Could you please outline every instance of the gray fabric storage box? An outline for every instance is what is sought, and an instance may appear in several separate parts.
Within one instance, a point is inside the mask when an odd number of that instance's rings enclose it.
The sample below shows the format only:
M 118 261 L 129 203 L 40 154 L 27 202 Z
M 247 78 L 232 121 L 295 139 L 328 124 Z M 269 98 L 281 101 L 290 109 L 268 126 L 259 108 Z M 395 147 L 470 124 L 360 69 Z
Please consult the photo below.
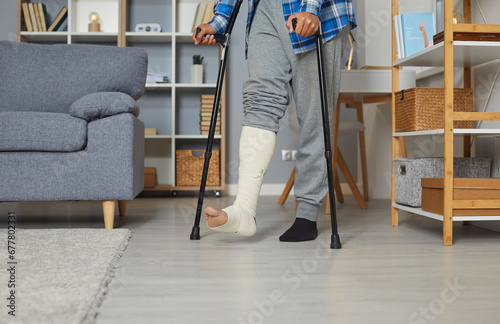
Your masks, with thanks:
M 400 158 L 394 159 L 395 187 L 394 199 L 396 203 L 407 205 L 413 207 L 421 207 L 421 178 L 440 178 L 444 177 L 444 158 L 437 157 L 435 158 Z M 454 178 L 489 178 L 491 170 L 491 158 L 456 158 L 454 160 Z

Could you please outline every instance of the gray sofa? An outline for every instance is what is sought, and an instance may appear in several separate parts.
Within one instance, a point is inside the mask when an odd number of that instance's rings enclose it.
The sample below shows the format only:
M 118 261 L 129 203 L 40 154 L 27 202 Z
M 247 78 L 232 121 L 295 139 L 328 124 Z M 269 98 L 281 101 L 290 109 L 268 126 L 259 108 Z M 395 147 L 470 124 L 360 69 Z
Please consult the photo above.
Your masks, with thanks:
M 144 93 L 147 70 L 147 55 L 144 50 L 136 48 L 120 48 L 112 46 L 80 45 L 43 45 L 0 41 L 0 202 L 17 201 L 96 200 L 103 201 L 105 228 L 113 228 L 116 201 L 119 201 L 120 214 L 125 213 L 125 201 L 134 199 L 144 188 L 144 124 L 137 118 L 139 111 L 136 101 Z

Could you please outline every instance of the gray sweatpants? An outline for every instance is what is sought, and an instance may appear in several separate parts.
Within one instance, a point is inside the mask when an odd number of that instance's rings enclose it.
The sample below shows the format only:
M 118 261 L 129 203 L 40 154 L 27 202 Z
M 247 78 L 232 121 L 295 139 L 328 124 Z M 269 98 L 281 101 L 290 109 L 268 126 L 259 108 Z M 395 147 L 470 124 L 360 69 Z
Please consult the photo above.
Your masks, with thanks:
M 244 126 L 250 126 L 278 132 L 279 121 L 285 114 L 292 92 L 296 104 L 297 116 L 300 127 L 298 154 L 296 160 L 295 193 L 298 203 L 297 217 L 316 221 L 319 207 L 328 190 L 326 163 L 324 155 L 324 141 L 322 123 L 320 94 L 316 51 L 311 51 L 301 54 L 294 54 L 288 30 L 285 25 L 281 1 L 275 0 L 261 0 L 254 16 L 248 42 L 248 60 L 249 78 L 243 86 Z M 346 27 L 333 39 L 323 45 L 324 63 L 328 93 L 327 97 L 332 125 L 333 109 L 337 100 L 340 84 L 340 75 L 342 55 L 350 28 Z

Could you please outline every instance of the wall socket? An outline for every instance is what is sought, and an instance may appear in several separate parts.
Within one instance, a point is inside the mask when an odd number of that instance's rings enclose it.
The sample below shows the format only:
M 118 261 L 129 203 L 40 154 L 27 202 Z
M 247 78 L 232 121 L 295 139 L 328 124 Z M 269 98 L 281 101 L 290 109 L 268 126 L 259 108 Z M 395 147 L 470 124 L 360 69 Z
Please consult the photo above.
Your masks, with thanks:
M 292 159 L 292 151 L 290 150 L 282 150 L 282 161 L 291 161 Z
M 297 150 L 282 150 L 282 161 L 295 161 L 296 159 Z

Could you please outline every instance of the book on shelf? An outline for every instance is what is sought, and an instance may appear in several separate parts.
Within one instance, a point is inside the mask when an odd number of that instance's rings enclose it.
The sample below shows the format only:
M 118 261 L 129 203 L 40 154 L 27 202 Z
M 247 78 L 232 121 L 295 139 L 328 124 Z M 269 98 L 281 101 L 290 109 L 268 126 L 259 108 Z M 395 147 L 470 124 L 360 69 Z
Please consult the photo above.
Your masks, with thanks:
M 201 111 L 200 116 L 202 121 L 203 120 L 211 120 L 212 112 L 212 110 L 208 110 L 204 111 Z M 220 111 L 220 109 L 217 114 L 217 120 L 220 120 L 221 116 Z
M 33 4 L 35 15 L 35 16 L 38 28 L 39 31 L 42 32 L 44 31 L 41 22 L 39 10 L 39 7 L 37 3 L 35 3 Z
M 62 28 L 65 23 L 67 24 L 67 7 L 63 7 L 59 12 L 56 17 L 51 24 L 47 30 L 47 31 L 51 32 L 52 31 L 61 30 L 65 28 Z
M 200 122 L 200 126 L 210 126 L 211 121 L 209 120 L 203 120 Z M 216 127 L 220 127 L 220 119 L 218 119 L 217 118 Z
M 181 16 L 184 21 L 179 20 L 178 31 L 182 33 L 189 33 L 195 30 L 196 27 L 203 23 L 208 23 L 213 17 L 214 3 L 212 2 L 203 1 L 198 3 L 193 3 L 179 4 L 179 11 Z M 186 25 L 191 22 L 191 27 Z
M 210 125 L 203 125 L 205 126 L 200 126 L 200 131 L 202 135 L 206 135 L 204 133 L 205 131 L 208 135 L 208 133 L 210 130 Z M 218 135 L 220 135 L 220 126 L 216 125 L 218 126 L 215 126 L 215 133 Z
M 500 34 L 488 33 L 471 33 L 453 32 L 453 41 L 489 41 L 496 42 L 500 41 Z M 433 39 L 434 45 L 438 44 L 444 41 L 444 32 L 437 33 L 439 34 L 434 35 Z
M 40 2 L 35 3 L 31 2 L 25 2 L 21 4 L 24 19 L 26 27 L 26 31 L 31 32 L 36 32 L 59 31 L 67 30 L 67 9 L 65 6 L 61 9 L 51 6 L 47 7 L 44 3 Z M 53 23 L 49 26 L 50 20 Z
M 145 128 L 145 135 L 157 135 L 157 129 L 155 128 Z
M 211 21 L 213 17 L 214 3 L 212 2 L 208 2 L 210 3 L 207 3 L 205 8 L 204 15 L 202 21 L 202 23 L 207 23 Z
M 177 31 L 180 33 L 191 33 L 193 30 L 193 25 L 199 4 L 195 2 L 185 2 L 183 1 L 178 3 L 178 14 Z
M 201 102 L 202 106 L 213 106 L 214 102 L 214 99 L 202 99 Z
M 192 29 L 193 30 L 198 26 L 203 23 L 203 19 L 205 11 L 207 4 L 206 2 L 202 2 L 198 5 Z
M 433 37 L 435 29 L 435 20 L 433 12 L 415 12 L 411 13 L 401 13 L 401 30 L 403 41 L 403 45 L 405 57 L 410 56 L 432 46 L 433 44 Z
M 166 83 L 170 83 L 168 76 L 164 74 L 156 73 L 147 73 L 146 83 L 149 84 L 154 84 L 158 83 L 162 84 Z
M 211 120 L 212 112 L 213 111 L 204 111 L 206 112 L 201 112 L 200 115 L 201 120 Z M 221 116 L 220 111 L 220 109 L 217 114 L 217 120 L 220 120 Z
M 213 109 L 213 104 L 208 105 L 204 106 L 201 107 L 201 111 L 202 113 L 205 112 L 209 112 L 211 113 Z M 218 108 L 219 110 L 220 113 L 220 103 Z
M 22 9 L 24 17 L 24 19 L 27 31 L 29 32 L 33 32 L 33 27 L 31 23 L 31 19 L 29 10 L 28 3 L 22 3 Z
M 205 129 L 207 130 L 201 130 L 201 135 L 208 135 L 209 133 L 209 129 Z M 214 134 L 217 135 L 221 135 L 220 129 L 216 129 Z
M 42 2 L 38 3 L 38 11 L 40 20 L 41 30 L 45 32 L 46 30 L 47 32 L 46 15 L 46 7 Z
M 398 59 L 410 56 L 434 45 L 433 36 L 435 33 L 435 17 L 433 12 L 409 12 L 395 16 L 393 21 L 394 25 L 396 47 L 398 55 Z
M 395 15 L 393 19 L 395 38 L 396 49 L 397 55 L 397 59 L 400 59 L 404 57 L 404 48 L 402 47 L 402 43 L 401 22 L 401 16 L 399 15 Z
M 214 103 L 213 99 L 212 101 L 208 102 L 202 102 L 201 107 L 204 109 L 208 109 L 212 110 Z M 219 104 L 219 109 L 220 107 L 220 102 Z
M 34 32 L 38 32 L 39 30 L 37 22 L 35 10 L 34 5 L 33 3 L 28 3 L 29 12 L 30 14 L 31 22 L 33 29 Z
M 436 28 L 435 33 L 438 34 L 444 31 L 444 0 L 436 0 Z
M 212 114 L 212 112 L 213 108 L 211 107 L 212 108 L 207 109 L 209 108 L 203 109 L 201 110 L 200 115 L 204 117 L 207 116 L 211 116 Z M 219 106 L 218 116 L 220 116 L 220 108 Z

